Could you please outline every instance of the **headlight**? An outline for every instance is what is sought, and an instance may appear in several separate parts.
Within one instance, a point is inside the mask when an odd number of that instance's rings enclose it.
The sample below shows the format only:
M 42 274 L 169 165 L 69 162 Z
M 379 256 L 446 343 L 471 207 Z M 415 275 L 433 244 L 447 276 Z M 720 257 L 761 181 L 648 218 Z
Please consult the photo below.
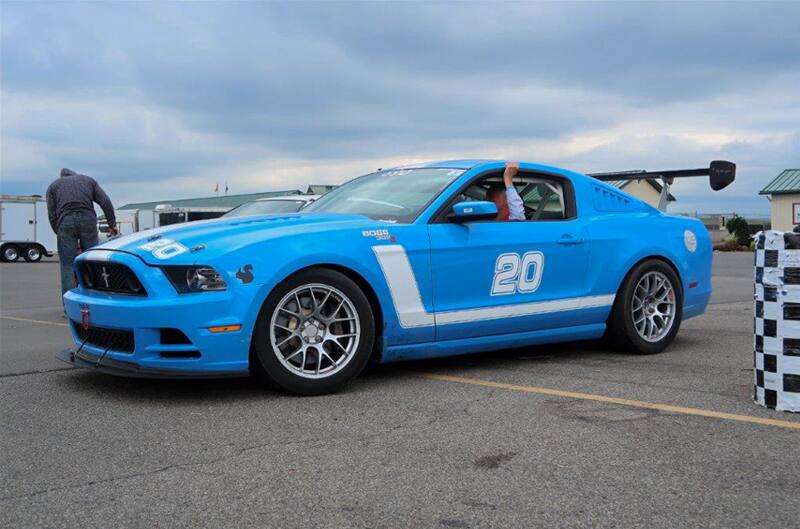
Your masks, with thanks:
M 165 274 L 173 285 L 178 293 L 188 293 L 210 291 L 217 291 L 226 290 L 226 283 L 220 274 L 212 267 L 199 265 L 201 266 L 165 266 L 161 267 Z

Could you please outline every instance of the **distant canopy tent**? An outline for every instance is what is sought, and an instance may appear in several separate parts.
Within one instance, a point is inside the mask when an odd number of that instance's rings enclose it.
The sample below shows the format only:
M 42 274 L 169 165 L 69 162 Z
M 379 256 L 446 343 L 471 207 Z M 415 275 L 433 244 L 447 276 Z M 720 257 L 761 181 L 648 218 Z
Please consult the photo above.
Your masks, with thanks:
M 312 184 L 307 187 L 306 194 L 311 195 L 322 195 L 339 187 L 338 185 L 326 184 Z

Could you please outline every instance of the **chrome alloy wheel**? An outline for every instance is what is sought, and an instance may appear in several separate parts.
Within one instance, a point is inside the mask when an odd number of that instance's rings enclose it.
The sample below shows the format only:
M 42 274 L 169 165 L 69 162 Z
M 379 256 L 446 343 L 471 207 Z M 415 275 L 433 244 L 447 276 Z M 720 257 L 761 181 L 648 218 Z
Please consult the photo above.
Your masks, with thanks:
M 669 279 L 661 272 L 654 271 L 644 274 L 635 287 L 631 306 L 631 310 L 634 326 L 639 336 L 647 342 L 657 342 L 668 334 L 673 325 L 676 311 L 676 298 L 674 289 Z
M 316 379 L 330 376 L 342 370 L 352 359 L 359 345 L 360 325 L 358 314 L 352 301 L 341 291 L 328 285 L 315 283 L 298 286 L 282 298 L 272 316 L 270 324 L 270 337 L 272 348 L 278 359 L 290 372 L 303 378 Z
M 9 262 L 13 262 L 17 260 L 19 256 L 19 254 L 16 247 L 10 246 L 5 249 L 3 254 L 5 259 Z

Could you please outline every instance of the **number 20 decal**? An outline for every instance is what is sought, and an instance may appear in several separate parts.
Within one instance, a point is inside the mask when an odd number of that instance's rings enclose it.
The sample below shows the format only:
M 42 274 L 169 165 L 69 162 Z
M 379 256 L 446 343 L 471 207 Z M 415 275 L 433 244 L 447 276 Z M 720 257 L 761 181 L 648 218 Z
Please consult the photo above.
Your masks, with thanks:
M 146 251 L 150 251 L 155 258 L 162 260 L 168 259 L 189 251 L 187 247 L 176 241 L 165 238 L 159 238 L 138 247 Z
M 531 293 L 537 290 L 541 281 L 544 265 L 544 254 L 538 251 L 530 251 L 521 256 L 516 253 L 506 253 L 499 255 L 496 261 L 494 277 L 491 292 L 492 296 L 518 293 Z

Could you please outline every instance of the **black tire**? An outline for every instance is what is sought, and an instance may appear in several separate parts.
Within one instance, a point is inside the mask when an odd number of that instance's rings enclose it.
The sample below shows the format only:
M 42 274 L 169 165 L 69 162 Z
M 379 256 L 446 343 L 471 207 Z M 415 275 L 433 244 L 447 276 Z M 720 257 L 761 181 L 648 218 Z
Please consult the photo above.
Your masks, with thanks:
M 20 250 L 18 245 L 12 244 L 5 244 L 0 251 L 0 257 L 2 257 L 3 262 L 16 262 L 20 255 Z
M 375 340 L 375 326 L 373 313 L 368 299 L 356 283 L 342 273 L 327 268 L 312 268 L 295 274 L 277 286 L 266 299 L 260 311 L 256 322 L 252 341 L 251 372 L 269 385 L 290 393 L 301 395 L 320 395 L 333 393 L 341 389 L 361 372 L 369 361 Z M 271 340 L 271 319 L 282 299 L 297 288 L 308 284 L 319 284 L 335 288 L 349 298 L 357 315 L 360 333 L 357 346 L 349 359 L 341 369 L 323 378 L 306 378 L 289 369 L 279 360 Z
M 628 273 L 617 294 L 608 323 L 606 336 L 607 340 L 612 347 L 638 354 L 656 354 L 664 350 L 672 341 L 678 332 L 681 323 L 682 315 L 683 296 L 682 285 L 679 278 L 673 269 L 666 263 L 658 259 L 648 259 L 638 264 Z M 675 308 L 671 326 L 666 334 L 656 341 L 645 340 L 636 329 L 632 310 L 634 291 L 640 280 L 649 272 L 657 272 L 663 275 L 670 283 L 673 289 L 675 298 Z
M 37 262 L 41 260 L 43 256 L 44 252 L 44 248 L 39 245 L 32 245 L 27 247 L 23 251 L 23 255 L 24 259 L 28 262 Z

